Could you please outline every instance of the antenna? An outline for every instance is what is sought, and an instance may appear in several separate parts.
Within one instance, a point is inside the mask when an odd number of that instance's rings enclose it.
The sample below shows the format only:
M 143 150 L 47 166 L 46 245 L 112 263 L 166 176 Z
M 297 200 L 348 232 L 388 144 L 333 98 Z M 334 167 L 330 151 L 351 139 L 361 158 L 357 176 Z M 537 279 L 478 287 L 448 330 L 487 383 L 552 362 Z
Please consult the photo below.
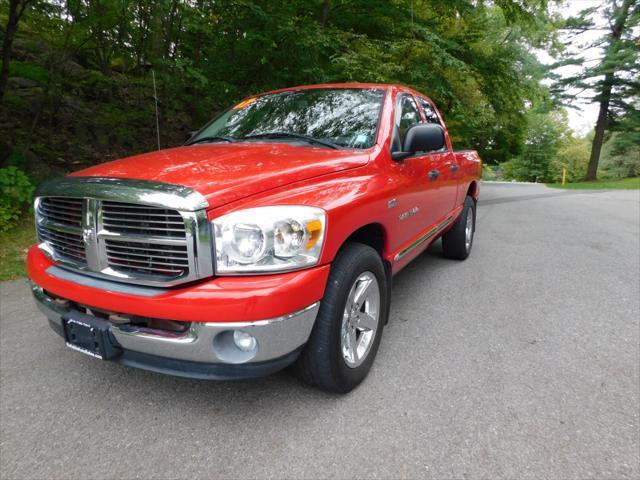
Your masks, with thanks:
M 161 149 L 160 142 L 159 116 L 158 107 L 158 102 L 156 85 L 155 74 L 154 70 L 152 68 L 152 75 L 154 95 L 155 107 L 156 126 L 157 138 L 157 145 L 159 151 Z

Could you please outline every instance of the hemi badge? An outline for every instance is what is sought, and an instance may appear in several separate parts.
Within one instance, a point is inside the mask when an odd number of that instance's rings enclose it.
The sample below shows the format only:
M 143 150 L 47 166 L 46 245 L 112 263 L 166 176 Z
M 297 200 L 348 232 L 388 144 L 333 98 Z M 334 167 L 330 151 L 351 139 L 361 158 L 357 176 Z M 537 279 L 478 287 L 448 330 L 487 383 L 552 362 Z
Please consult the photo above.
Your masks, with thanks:
M 415 214 L 419 211 L 419 209 L 416 205 L 409 210 L 402 213 L 399 217 L 400 220 L 403 220 Z

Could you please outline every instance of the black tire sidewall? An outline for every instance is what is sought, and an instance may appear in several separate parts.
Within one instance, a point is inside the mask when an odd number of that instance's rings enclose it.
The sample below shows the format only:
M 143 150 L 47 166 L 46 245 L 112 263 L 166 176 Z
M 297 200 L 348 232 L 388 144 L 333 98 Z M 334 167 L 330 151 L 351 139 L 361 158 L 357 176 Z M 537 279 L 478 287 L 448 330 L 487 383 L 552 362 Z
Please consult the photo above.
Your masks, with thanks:
M 475 201 L 471 196 L 467 196 L 463 204 L 463 209 L 452 228 L 442 236 L 443 253 L 445 257 L 460 260 L 465 260 L 469 255 L 472 249 L 474 241 L 476 225 L 476 214 Z M 473 218 L 473 226 L 471 242 L 468 251 L 466 245 L 466 219 L 471 211 Z
M 320 309 L 319 316 L 330 316 L 329 347 L 329 357 L 331 373 L 336 381 L 336 386 L 339 391 L 348 391 L 355 387 L 365 378 L 375 359 L 388 313 L 389 305 L 389 295 L 384 267 L 380 258 L 375 250 L 363 244 L 352 244 L 346 246 L 333 264 L 324 298 Z M 373 273 L 377 280 L 380 290 L 380 310 L 375 337 L 366 358 L 361 364 L 354 368 L 349 367 L 342 356 L 341 345 L 341 333 L 343 313 L 351 287 L 358 277 L 367 270 Z
M 468 195 L 465 200 L 465 208 L 466 214 L 463 212 L 465 220 L 465 225 L 467 216 L 470 209 L 473 220 L 471 240 L 468 250 L 466 248 L 466 237 L 465 239 L 465 249 L 468 257 L 469 253 L 470 254 L 473 247 L 475 235 L 476 225 L 476 208 L 475 201 Z M 466 224 L 464 228 L 466 229 Z M 466 236 L 466 231 L 464 235 Z

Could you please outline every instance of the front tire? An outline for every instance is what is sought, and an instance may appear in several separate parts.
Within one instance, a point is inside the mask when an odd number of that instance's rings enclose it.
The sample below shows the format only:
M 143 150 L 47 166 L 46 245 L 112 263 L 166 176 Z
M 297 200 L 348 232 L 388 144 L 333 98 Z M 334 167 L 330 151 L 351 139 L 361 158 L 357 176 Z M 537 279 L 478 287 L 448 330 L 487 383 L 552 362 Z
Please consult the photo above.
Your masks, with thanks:
M 466 196 L 462 212 L 454 225 L 448 232 L 443 235 L 442 240 L 443 253 L 445 257 L 452 259 L 463 260 L 469 256 L 473 243 L 473 239 L 475 231 L 476 213 L 476 203 L 471 196 Z
M 388 283 L 381 257 L 372 247 L 357 243 L 352 243 L 346 245 L 339 253 L 333 263 L 319 312 L 309 339 L 294 367 L 294 372 L 305 382 L 331 392 L 346 393 L 356 387 L 367 375 L 375 358 L 389 310 L 389 298 Z

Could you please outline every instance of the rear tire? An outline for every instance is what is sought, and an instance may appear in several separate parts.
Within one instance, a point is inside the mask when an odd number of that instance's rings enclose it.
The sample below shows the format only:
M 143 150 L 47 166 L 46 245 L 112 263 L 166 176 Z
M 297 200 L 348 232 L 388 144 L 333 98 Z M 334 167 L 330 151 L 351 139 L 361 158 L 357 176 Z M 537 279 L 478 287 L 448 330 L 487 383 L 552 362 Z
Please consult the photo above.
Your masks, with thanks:
M 310 337 L 299 358 L 293 366 L 294 373 L 305 382 L 331 392 L 346 393 L 356 387 L 367 375 L 374 361 L 389 311 L 389 295 L 387 278 L 381 258 L 373 248 L 363 244 L 353 243 L 346 245 L 339 253 L 332 265 L 324 296 Z
M 476 201 L 470 196 L 466 196 L 462 212 L 454 225 L 448 232 L 443 235 L 442 240 L 443 252 L 444 256 L 451 259 L 464 260 L 469 256 L 473 243 L 473 239 L 475 231 L 476 213 Z

